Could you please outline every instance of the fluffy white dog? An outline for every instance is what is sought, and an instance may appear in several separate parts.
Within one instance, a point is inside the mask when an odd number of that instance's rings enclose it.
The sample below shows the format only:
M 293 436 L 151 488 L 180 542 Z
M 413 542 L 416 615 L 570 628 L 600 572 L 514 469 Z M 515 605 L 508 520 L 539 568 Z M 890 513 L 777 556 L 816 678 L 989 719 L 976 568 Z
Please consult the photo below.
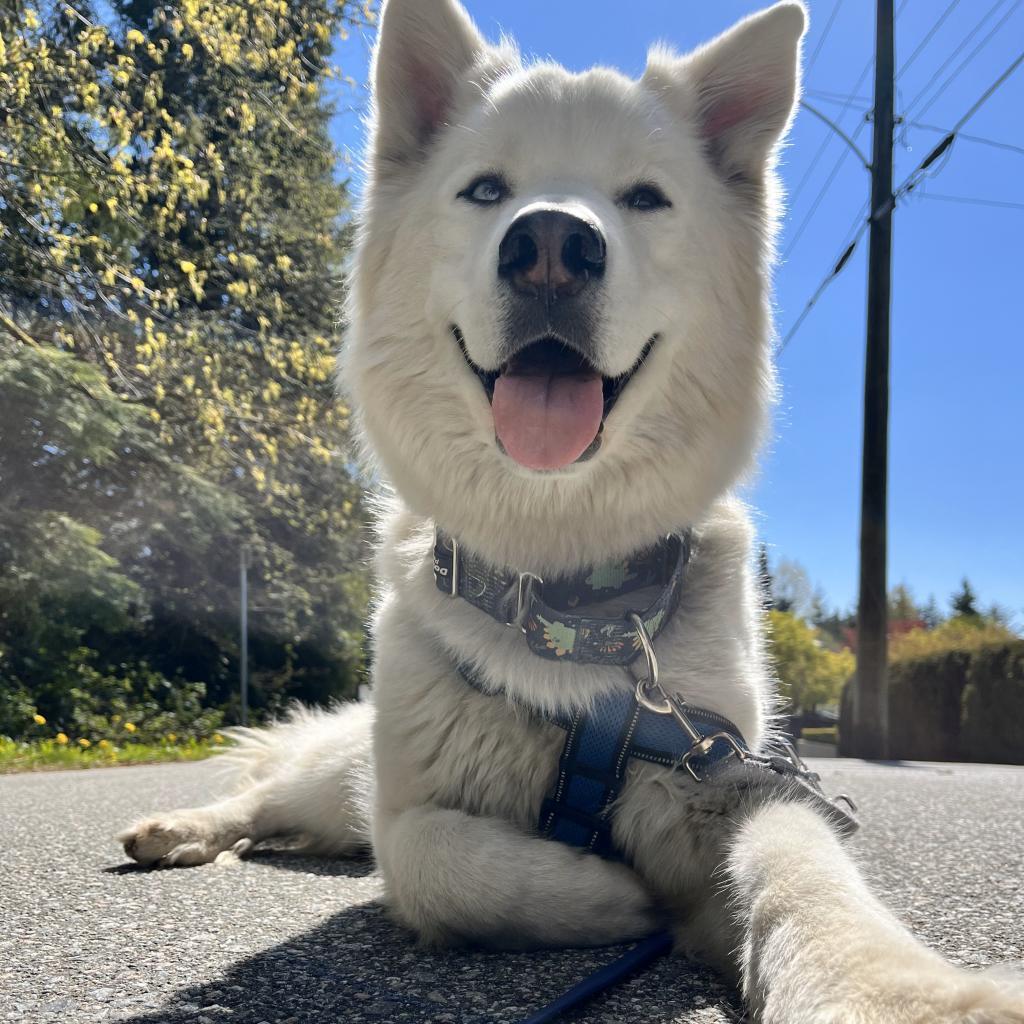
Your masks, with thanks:
M 701 953 L 734 973 L 752 1009 L 769 1024 L 1022 1024 L 1021 989 L 950 965 L 913 938 L 871 894 L 845 851 L 830 806 L 789 774 L 761 765 L 770 744 L 774 689 L 762 652 L 762 617 L 750 566 L 751 528 L 729 491 L 753 461 L 773 391 L 768 281 L 778 207 L 773 161 L 796 104 L 804 8 L 781 2 L 685 57 L 655 48 L 639 81 L 601 67 L 576 75 L 548 62 L 524 65 L 511 43 L 486 44 L 457 0 L 387 0 L 373 69 L 374 112 L 342 381 L 351 392 L 371 456 L 397 496 L 381 516 L 372 703 L 313 713 L 243 737 L 239 792 L 208 807 L 170 812 L 137 824 L 122 836 L 127 852 L 142 864 L 200 864 L 274 835 L 302 833 L 314 851 L 343 855 L 372 843 L 394 916 L 430 943 L 472 942 L 505 947 L 613 942 L 644 935 L 670 921 L 680 948 Z M 609 858 L 543 836 L 540 808 L 558 800 L 567 729 L 634 693 L 654 714 L 696 709 L 743 739 L 743 761 L 729 743 L 701 739 L 693 749 L 708 772 L 625 755 L 597 816 Z M 615 585 L 639 551 L 678 567 L 637 591 Z M 550 595 L 566 579 L 586 592 L 551 614 Z M 646 608 L 675 586 L 660 613 L 630 618 L 630 608 Z M 720 773 L 709 766 L 717 742 L 726 755 Z

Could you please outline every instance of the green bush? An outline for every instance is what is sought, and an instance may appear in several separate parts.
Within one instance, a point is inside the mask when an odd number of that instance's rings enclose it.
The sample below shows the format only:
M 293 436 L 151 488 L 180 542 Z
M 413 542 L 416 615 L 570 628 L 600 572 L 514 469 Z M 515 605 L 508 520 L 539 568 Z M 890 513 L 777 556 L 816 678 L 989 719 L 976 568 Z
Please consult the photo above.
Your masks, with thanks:
M 895 663 L 958 651 L 963 652 L 975 651 L 988 646 L 1010 642 L 1018 638 L 1009 628 L 1000 622 L 974 615 L 958 615 L 932 629 L 919 628 L 891 638 L 889 645 L 890 662 Z
M 972 656 L 962 702 L 961 753 L 966 760 L 1017 764 L 1024 763 L 1024 640 L 983 649 Z
M 895 760 L 958 760 L 961 756 L 960 739 L 962 695 L 966 683 L 971 654 L 960 649 L 891 664 L 889 672 L 889 755 Z
M 1024 764 L 1024 641 L 1016 640 L 938 652 L 916 657 L 902 656 L 889 667 L 889 757 L 898 760 L 956 760 Z M 849 735 L 852 716 L 852 685 L 847 683 L 841 703 L 840 735 Z

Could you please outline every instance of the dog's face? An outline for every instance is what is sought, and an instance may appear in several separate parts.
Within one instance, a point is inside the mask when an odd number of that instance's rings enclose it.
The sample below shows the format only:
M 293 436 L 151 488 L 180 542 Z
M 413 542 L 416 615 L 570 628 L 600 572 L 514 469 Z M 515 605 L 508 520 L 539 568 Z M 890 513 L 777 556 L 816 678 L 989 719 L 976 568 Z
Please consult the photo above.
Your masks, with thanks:
M 549 63 L 524 67 L 512 48 L 487 46 L 455 0 L 387 0 L 374 67 L 375 111 L 367 200 L 362 219 L 345 374 L 373 450 L 404 500 L 464 540 L 502 560 L 552 570 L 629 550 L 699 517 L 750 463 L 771 389 L 765 277 L 774 209 L 773 154 L 793 109 L 803 8 L 780 3 L 685 59 L 655 50 L 639 82 L 602 68 L 575 75 Z

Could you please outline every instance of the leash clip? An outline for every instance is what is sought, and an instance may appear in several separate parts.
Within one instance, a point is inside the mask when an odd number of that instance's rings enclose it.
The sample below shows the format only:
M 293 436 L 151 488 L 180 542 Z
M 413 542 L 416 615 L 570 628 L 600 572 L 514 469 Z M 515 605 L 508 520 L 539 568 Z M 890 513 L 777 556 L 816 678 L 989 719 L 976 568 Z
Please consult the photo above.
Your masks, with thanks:
M 635 696 L 638 704 L 656 714 L 670 714 L 691 740 L 691 746 L 678 763 L 698 782 L 704 782 L 707 778 L 699 775 L 691 762 L 696 757 L 708 754 L 716 742 L 720 740 L 729 745 L 731 754 L 741 761 L 747 760 L 748 755 L 732 734 L 723 730 L 707 735 L 703 734 L 694 724 L 688 713 L 686 701 L 678 695 L 668 695 L 658 682 L 658 664 L 653 644 L 640 615 L 632 611 L 628 617 L 633 624 L 647 663 L 648 674 L 637 681 Z

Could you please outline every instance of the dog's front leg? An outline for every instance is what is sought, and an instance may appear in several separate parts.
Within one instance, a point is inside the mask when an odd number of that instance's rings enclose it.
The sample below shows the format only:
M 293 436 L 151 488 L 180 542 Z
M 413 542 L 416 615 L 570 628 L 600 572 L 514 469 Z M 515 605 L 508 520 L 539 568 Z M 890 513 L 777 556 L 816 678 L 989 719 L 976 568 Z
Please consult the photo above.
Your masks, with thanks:
M 727 906 L 719 907 L 739 928 L 740 969 L 746 997 L 765 1024 L 1024 1024 L 1024 991 L 1018 983 L 956 968 L 914 938 L 870 891 L 830 827 L 812 810 L 799 804 L 775 804 L 753 812 L 734 834 L 727 862 Z
M 654 931 L 658 923 L 649 893 L 630 869 L 551 841 L 527 835 L 503 821 L 430 806 L 422 806 L 378 816 L 374 839 L 377 857 L 386 881 L 391 908 L 400 921 L 416 931 L 422 942 L 433 944 L 481 943 L 499 948 L 523 948 L 544 945 L 597 945 L 640 937 Z

